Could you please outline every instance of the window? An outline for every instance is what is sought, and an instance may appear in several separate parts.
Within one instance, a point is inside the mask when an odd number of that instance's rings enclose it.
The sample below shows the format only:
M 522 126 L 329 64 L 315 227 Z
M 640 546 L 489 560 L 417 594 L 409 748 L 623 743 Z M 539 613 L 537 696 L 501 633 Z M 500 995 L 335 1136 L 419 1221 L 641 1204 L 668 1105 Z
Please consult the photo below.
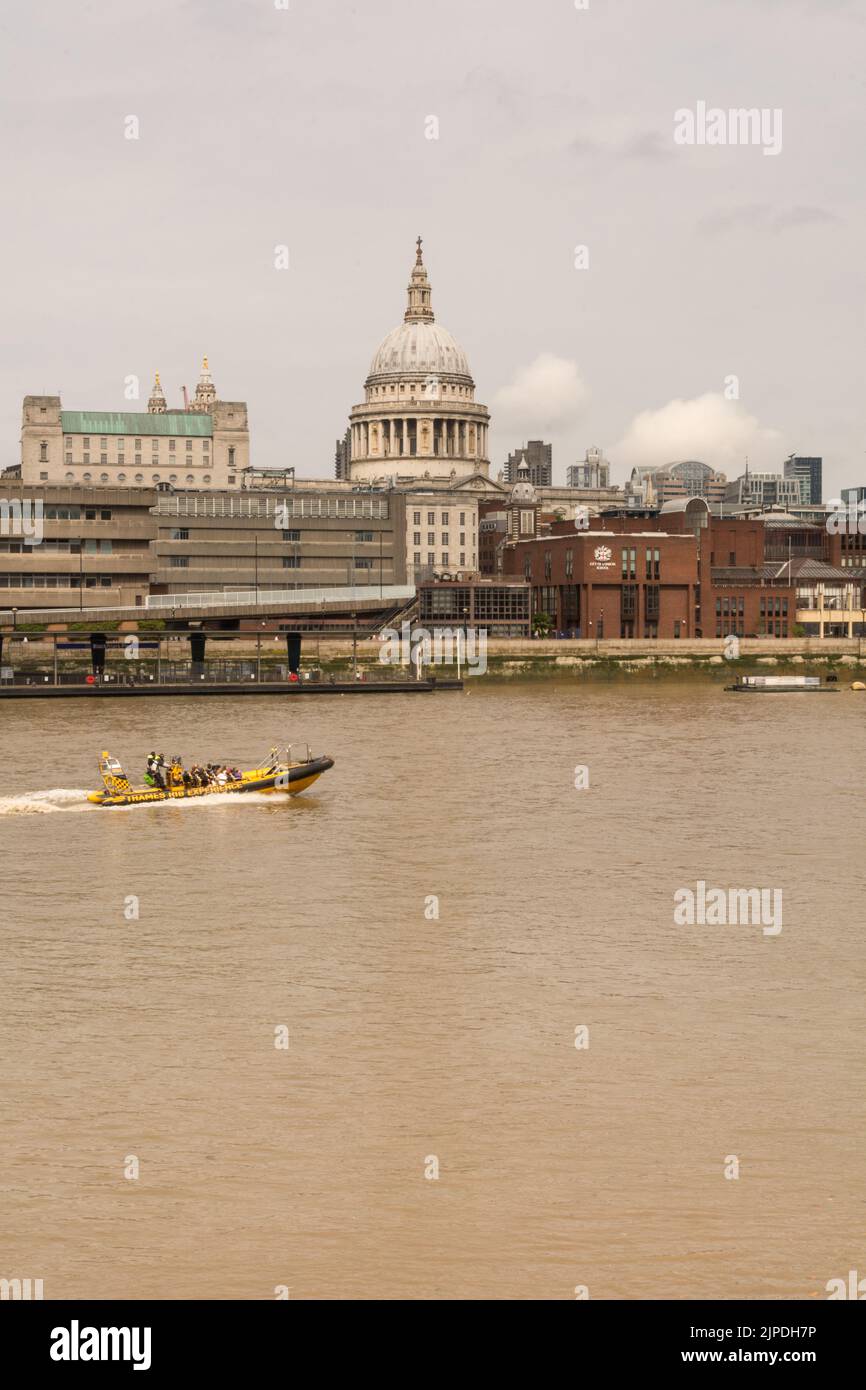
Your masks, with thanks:
M 459 522 L 460 526 L 465 526 L 466 522 L 465 521 L 465 516 L 466 516 L 465 512 L 461 512 L 459 516 Z
M 109 480 L 109 475 L 106 471 L 100 474 L 100 479 L 101 483 L 106 484 Z
M 443 531 L 441 539 L 443 545 L 449 545 L 449 533 Z
M 187 476 L 186 474 L 186 482 L 189 483 L 193 483 L 194 481 L 194 475 L 192 475 L 188 474 Z
M 413 524 L 417 526 L 421 524 L 421 512 L 416 510 L 413 514 Z
M 628 575 L 628 548 L 623 548 L 621 552 L 621 573 L 624 580 Z
M 544 577 L 546 581 L 550 581 L 552 576 L 552 552 L 548 551 L 544 551 Z
M 421 532 L 413 532 L 413 545 L 421 545 Z
M 657 580 L 660 578 L 660 553 L 659 549 L 655 549 L 653 553 L 653 578 Z
M 565 553 L 565 575 L 568 579 L 573 576 L 573 549 L 568 549 Z
M 449 516 L 448 512 L 444 511 L 441 514 L 441 522 L 442 526 L 449 526 Z
M 462 553 L 461 552 L 459 562 L 462 567 L 466 564 L 466 558 L 465 553 Z
M 372 542 L 374 538 L 373 532 L 363 531 L 358 531 L 354 533 L 356 542 Z
M 235 446 L 230 446 L 228 450 L 228 466 L 230 469 L 235 467 Z M 210 481 L 209 479 L 205 479 L 205 481 Z
M 169 475 L 169 480 L 172 484 L 177 482 L 177 475 L 173 473 Z
M 137 473 L 135 476 L 135 482 L 139 484 L 143 483 L 144 479 L 142 473 Z
M 151 449 L 152 453 L 158 453 L 159 447 L 159 440 L 156 438 L 151 438 Z
M 156 473 L 152 475 L 152 481 L 155 482 L 159 482 L 160 480 L 160 474 Z
M 192 452 L 193 440 L 188 438 L 185 442 L 186 452 L 188 453 Z M 174 447 L 174 441 L 171 441 L 171 447 Z
M 83 452 L 83 461 L 85 464 L 89 464 L 90 458 L 89 452 Z
M 428 545 L 435 545 L 435 532 L 428 532 L 427 541 Z
M 88 471 L 83 474 L 83 481 L 87 482 L 91 481 L 91 475 Z
M 123 484 L 126 480 L 126 475 L 124 472 L 120 472 L 117 476 L 117 480 Z
M 116 442 L 118 451 L 121 455 L 123 453 L 124 449 L 125 442 L 123 438 L 118 438 Z
M 140 450 L 141 446 L 141 439 L 135 439 L 134 446 L 136 450 Z
M 435 516 L 435 512 L 429 511 L 427 515 L 428 526 L 431 526 L 435 524 L 436 517 Z
M 295 569 L 300 568 L 300 557 L 296 555 L 282 556 L 282 568 L 287 569 Z
M 461 532 L 459 539 L 459 545 L 465 545 L 465 533 Z
M 90 449 L 90 437 L 83 437 L 83 449 Z
M 175 452 L 176 448 L 176 440 L 173 438 L 169 438 L 169 452 Z M 191 441 L 187 441 L 188 443 Z
M 203 480 L 206 484 L 211 482 L 211 477 L 209 474 L 205 474 Z
M 428 552 L 427 563 L 431 566 L 435 566 L 435 553 L 431 552 Z
M 355 569 L 360 570 L 371 570 L 373 567 L 373 559 L 355 559 Z
M 189 557 L 172 555 L 169 558 L 170 567 L 177 568 L 189 568 Z
M 449 558 L 448 552 L 442 552 L 441 563 L 446 566 L 450 563 Z
M 40 461 L 48 461 L 47 446 L 47 441 L 40 441 Z
M 189 530 L 185 528 L 171 530 L 170 539 L 173 541 L 189 541 Z
M 205 454 L 209 451 L 209 440 L 205 439 L 202 442 L 202 449 Z
M 282 540 L 293 542 L 300 541 L 301 537 L 301 533 L 300 530 L 282 530 L 281 535 Z
M 65 457 L 65 461 L 67 465 L 71 464 L 73 462 L 73 458 L 72 453 L 67 453 Z
M 106 437 L 100 437 L 100 448 L 103 450 L 107 449 L 107 444 L 108 442 Z
M 39 477 L 40 475 L 40 480 L 45 481 L 48 479 L 48 471 L 41 471 Z

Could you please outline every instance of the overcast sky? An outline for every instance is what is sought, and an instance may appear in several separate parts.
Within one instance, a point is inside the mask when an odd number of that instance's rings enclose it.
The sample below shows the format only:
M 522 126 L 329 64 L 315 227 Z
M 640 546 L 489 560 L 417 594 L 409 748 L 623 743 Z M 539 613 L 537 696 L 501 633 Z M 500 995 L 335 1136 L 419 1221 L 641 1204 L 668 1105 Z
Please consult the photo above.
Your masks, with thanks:
M 696 456 L 737 476 L 744 462 L 776 469 L 789 452 L 825 455 L 825 496 L 866 480 L 864 390 L 866 0 L 590 0 L 585 10 L 568 0 L 289 0 L 162 0 L 24 1 L 2 8 L 3 260 L 2 465 L 18 460 L 22 395 L 60 392 L 66 409 L 125 409 L 124 377 L 141 376 L 143 410 L 155 368 L 173 405 L 208 352 L 219 396 L 249 402 L 254 463 L 295 466 L 301 476 L 332 476 L 334 438 L 343 432 L 378 342 L 402 317 L 416 234 L 422 233 L 436 316 L 467 350 L 480 399 L 492 409 L 492 474 L 510 450 L 532 436 L 553 440 L 555 479 L 592 444 L 603 446 L 620 483 L 633 465 Z M 707 107 L 782 110 L 782 151 L 766 155 L 760 145 L 677 145 L 674 112 Z M 289 246 L 289 270 L 274 268 L 274 246 Z M 139 119 L 140 139 L 124 138 L 127 116 Z M 574 268 L 578 246 L 588 247 L 588 269 Z

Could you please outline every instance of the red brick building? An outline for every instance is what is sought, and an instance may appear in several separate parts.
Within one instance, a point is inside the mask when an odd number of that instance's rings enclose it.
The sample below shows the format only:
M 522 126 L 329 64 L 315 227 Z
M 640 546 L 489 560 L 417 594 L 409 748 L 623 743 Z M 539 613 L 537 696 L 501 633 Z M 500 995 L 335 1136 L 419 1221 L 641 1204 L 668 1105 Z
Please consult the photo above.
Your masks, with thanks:
M 531 585 L 533 614 L 549 613 L 554 631 L 579 637 L 685 638 L 694 636 L 698 589 L 697 545 L 693 535 L 671 534 L 658 529 L 602 529 L 577 531 L 572 523 L 557 523 L 546 536 L 506 544 L 503 554 L 503 574 L 525 579 Z

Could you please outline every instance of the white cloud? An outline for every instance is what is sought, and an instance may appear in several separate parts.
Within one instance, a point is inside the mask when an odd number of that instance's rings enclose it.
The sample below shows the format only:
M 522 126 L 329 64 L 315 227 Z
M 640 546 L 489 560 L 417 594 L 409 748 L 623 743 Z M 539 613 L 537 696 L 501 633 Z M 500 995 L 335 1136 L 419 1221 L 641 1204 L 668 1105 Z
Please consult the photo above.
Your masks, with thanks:
M 780 461 L 781 435 L 778 431 L 762 427 L 756 417 L 748 413 L 739 402 L 726 399 L 721 393 L 708 393 L 691 400 L 674 399 L 659 409 L 642 411 L 632 422 L 623 438 L 609 453 L 620 471 L 639 465 L 651 466 L 688 459 L 698 459 L 734 477 L 743 471 L 747 456 L 751 467 L 779 469 Z
M 575 362 L 549 353 L 542 353 L 527 366 L 519 370 L 510 384 L 498 389 L 490 406 L 496 423 L 525 438 L 539 438 L 572 427 L 581 416 L 588 396 L 588 389 Z

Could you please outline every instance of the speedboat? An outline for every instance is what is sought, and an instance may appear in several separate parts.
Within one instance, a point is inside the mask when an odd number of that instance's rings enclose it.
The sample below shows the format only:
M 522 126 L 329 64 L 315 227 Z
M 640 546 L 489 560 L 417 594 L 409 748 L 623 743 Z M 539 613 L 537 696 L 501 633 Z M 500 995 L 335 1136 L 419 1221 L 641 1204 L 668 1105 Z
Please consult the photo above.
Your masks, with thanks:
M 99 772 L 105 789 L 88 793 L 87 801 L 102 806 L 124 806 L 209 797 L 227 797 L 252 792 L 294 796 L 304 791 L 335 763 L 329 756 L 313 757 L 307 748 L 305 758 L 293 757 L 293 750 L 273 748 L 261 766 L 241 773 L 237 778 L 200 785 L 169 785 L 164 788 L 147 786 L 133 787 L 118 760 L 104 751 L 98 760 Z

